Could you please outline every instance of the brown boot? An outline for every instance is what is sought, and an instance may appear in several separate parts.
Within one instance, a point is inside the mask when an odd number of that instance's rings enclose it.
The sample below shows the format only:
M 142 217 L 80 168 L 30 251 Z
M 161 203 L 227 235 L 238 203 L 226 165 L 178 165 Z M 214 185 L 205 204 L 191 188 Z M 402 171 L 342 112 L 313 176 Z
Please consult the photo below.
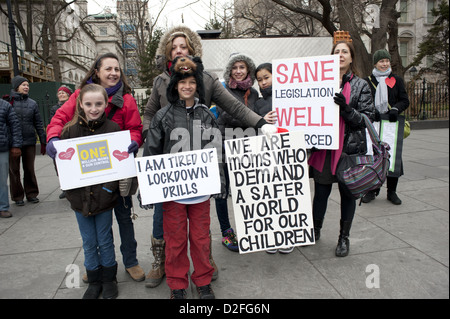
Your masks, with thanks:
M 127 272 L 133 280 L 139 282 L 144 280 L 145 278 L 145 273 L 141 266 L 140 265 L 136 265 L 134 266 L 126 269 Z
M 151 249 L 153 253 L 155 259 L 152 264 L 152 268 L 148 274 L 145 279 L 145 286 L 148 288 L 152 288 L 156 287 L 161 283 L 163 278 L 165 275 L 165 242 L 162 238 L 161 240 L 156 239 L 152 236 L 151 241 L 152 239 L 152 245 Z
M 212 255 L 212 240 L 211 233 L 209 233 L 210 241 L 210 251 L 209 260 L 212 267 L 213 265 L 214 271 L 214 272 L 211 280 L 213 281 L 217 280 L 219 271 L 217 266 L 214 261 Z

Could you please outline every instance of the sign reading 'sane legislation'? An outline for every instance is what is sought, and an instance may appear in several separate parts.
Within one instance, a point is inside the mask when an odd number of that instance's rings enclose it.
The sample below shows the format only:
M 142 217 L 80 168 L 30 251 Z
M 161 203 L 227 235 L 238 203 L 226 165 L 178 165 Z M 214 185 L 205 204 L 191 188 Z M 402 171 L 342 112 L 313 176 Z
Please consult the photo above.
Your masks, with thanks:
M 308 57 L 277 60 L 273 60 L 273 84 L 272 89 L 273 109 L 277 111 L 278 119 L 277 125 L 291 131 L 302 130 L 305 135 L 306 148 L 329 149 L 339 149 L 339 108 L 334 102 L 333 96 L 339 91 L 339 57 L 335 55 L 326 56 Z
M 136 172 L 134 160 L 134 155 L 127 152 L 128 147 L 131 142 L 129 131 L 116 132 L 62 140 L 56 141 L 54 144 L 57 151 L 56 162 L 61 189 L 65 190 L 117 180 L 136 176 Z
M 265 135 L 238 139 L 226 140 L 225 145 L 236 227 L 240 253 L 245 253 L 296 246 L 314 244 L 313 224 L 307 161 L 304 136 L 302 130 L 289 133 L 273 134 L 269 140 Z

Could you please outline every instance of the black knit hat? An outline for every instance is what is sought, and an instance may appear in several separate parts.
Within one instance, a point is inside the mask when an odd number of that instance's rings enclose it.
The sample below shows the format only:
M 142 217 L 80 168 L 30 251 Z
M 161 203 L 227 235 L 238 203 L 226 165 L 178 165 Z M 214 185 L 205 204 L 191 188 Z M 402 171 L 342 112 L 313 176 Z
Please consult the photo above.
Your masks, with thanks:
M 11 84 L 14 90 L 18 90 L 16 89 L 24 82 L 29 80 L 21 76 L 17 75 L 12 79 Z
M 205 104 L 205 95 L 203 79 L 203 72 L 204 68 L 200 57 L 194 57 L 188 56 L 186 57 L 178 57 L 174 60 L 170 70 L 171 75 L 170 80 L 166 93 L 168 101 L 172 104 L 176 103 L 179 97 L 176 87 L 177 83 L 181 80 L 189 77 L 194 75 L 197 85 L 197 92 L 200 103 Z

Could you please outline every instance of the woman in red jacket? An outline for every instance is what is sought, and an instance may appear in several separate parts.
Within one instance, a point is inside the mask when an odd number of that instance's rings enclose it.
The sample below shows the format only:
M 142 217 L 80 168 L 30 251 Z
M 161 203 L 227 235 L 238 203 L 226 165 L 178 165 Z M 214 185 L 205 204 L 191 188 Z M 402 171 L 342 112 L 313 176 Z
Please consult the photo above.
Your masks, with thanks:
M 117 56 L 112 53 L 106 53 L 98 58 L 82 81 L 80 87 L 70 96 L 69 100 L 58 109 L 47 128 L 47 135 L 48 141 L 47 148 L 47 152 L 50 157 L 54 158 L 56 154 L 56 150 L 52 143 L 56 140 L 59 140 L 64 125 L 72 120 L 76 107 L 76 101 L 82 87 L 90 83 L 95 83 L 104 87 L 108 95 L 108 105 L 105 111 L 107 118 L 117 123 L 122 130 L 129 130 L 131 137 L 131 143 L 128 149 L 129 153 L 136 153 L 142 144 L 142 123 L 137 105 L 135 100 L 131 94 L 131 89 L 122 70 Z M 139 265 L 136 255 L 137 243 L 135 239 L 134 226 L 131 217 L 131 211 L 132 203 L 131 196 L 127 196 L 119 199 L 118 203 L 114 209 L 119 228 L 121 243 L 120 249 L 123 257 L 123 262 L 127 271 L 134 281 L 142 281 L 145 277 L 145 273 Z

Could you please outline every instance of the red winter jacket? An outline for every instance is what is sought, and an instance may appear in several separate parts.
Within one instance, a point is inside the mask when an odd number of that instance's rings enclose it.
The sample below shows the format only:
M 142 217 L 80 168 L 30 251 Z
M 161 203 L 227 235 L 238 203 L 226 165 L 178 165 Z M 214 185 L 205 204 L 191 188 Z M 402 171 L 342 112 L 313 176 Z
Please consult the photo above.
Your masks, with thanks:
M 143 127 L 138 108 L 135 100 L 131 94 L 126 94 L 122 96 L 124 101 L 121 107 L 119 106 L 111 120 L 119 125 L 121 130 L 130 130 L 131 140 L 136 141 L 141 146 L 143 142 L 142 135 L 142 129 Z M 47 128 L 47 141 L 54 137 L 60 137 L 63 127 L 67 123 L 73 118 L 75 110 L 77 98 L 81 89 L 77 89 L 70 97 L 68 101 L 63 104 L 56 112 Z M 112 108 L 113 104 L 111 103 L 112 97 L 111 95 L 107 108 L 105 110 L 105 114 L 108 115 Z

